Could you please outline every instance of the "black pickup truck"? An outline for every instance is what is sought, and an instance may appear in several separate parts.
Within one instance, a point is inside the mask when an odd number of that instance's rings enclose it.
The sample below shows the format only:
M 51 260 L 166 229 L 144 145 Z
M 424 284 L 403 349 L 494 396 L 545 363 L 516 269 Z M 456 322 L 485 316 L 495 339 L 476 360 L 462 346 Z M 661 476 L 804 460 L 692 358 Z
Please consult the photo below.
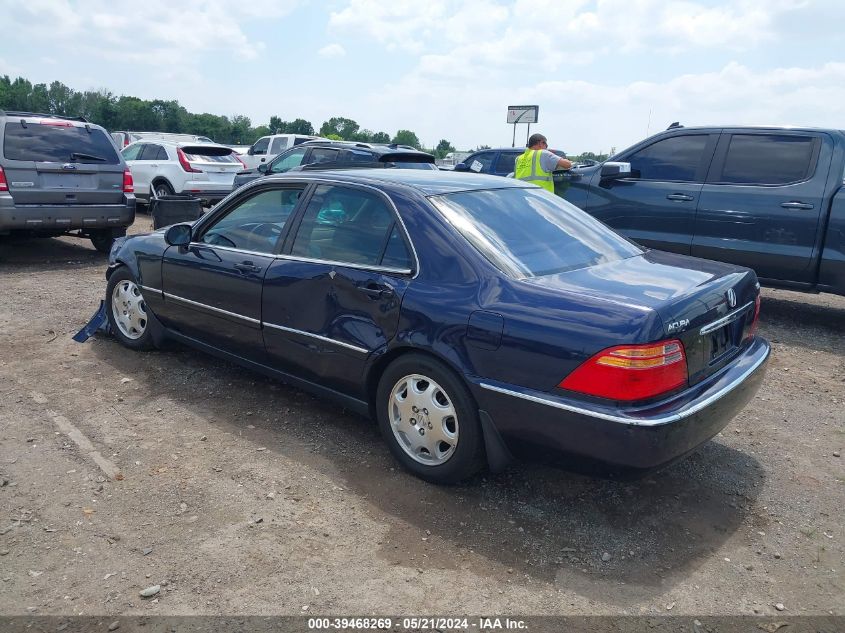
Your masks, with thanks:
M 556 179 L 556 193 L 635 241 L 647 247 L 742 265 L 754 269 L 764 285 L 802 291 L 845 294 L 845 134 L 842 130 L 768 127 L 672 127 L 617 154 L 602 164 L 571 170 L 565 179 Z

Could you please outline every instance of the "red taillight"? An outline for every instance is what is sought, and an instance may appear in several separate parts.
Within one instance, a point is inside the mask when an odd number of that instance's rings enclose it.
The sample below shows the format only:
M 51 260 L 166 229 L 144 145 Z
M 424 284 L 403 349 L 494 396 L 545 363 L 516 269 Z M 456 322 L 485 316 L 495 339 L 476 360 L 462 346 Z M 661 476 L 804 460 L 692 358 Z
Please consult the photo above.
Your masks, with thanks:
M 134 181 L 131 173 L 128 169 L 124 171 L 123 178 L 123 193 L 134 193 Z
M 41 125 L 45 125 L 59 127 L 73 127 L 73 123 L 66 121 L 47 119 L 44 120 L 40 120 L 39 123 Z
M 177 148 L 177 154 L 179 162 L 184 171 L 188 172 L 197 173 L 202 173 L 202 170 L 197 169 L 191 166 L 185 154 L 181 148 Z
M 747 339 L 753 338 L 755 336 L 758 325 L 761 303 L 761 297 L 759 293 L 758 293 L 755 299 L 755 305 L 753 319 L 748 331 L 746 338 Z
M 683 344 L 678 340 L 674 339 L 643 345 L 626 345 L 611 347 L 600 352 L 578 367 L 560 383 L 558 387 L 598 397 L 621 401 L 634 401 L 648 399 L 671 391 L 687 383 L 687 365 Z
M 245 171 L 247 169 L 246 165 L 242 159 L 240 159 L 239 155 L 235 152 L 232 153 L 232 154 L 238 161 L 242 166 Z
M 0 191 L 9 191 L 8 185 L 4 171 L 2 167 L 0 167 Z
M 129 145 L 130 143 L 130 141 L 128 137 L 127 136 L 124 140 L 123 146 L 125 147 Z

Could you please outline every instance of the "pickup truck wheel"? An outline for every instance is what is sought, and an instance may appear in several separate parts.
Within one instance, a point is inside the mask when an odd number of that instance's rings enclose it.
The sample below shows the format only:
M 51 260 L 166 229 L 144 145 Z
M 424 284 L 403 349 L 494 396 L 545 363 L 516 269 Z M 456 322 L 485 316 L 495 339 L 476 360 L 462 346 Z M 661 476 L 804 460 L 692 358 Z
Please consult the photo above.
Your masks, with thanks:
M 154 347 L 147 307 L 140 289 L 132 273 L 124 266 L 113 272 L 107 284 L 106 303 L 107 318 L 112 331 L 121 344 L 133 350 L 146 350 Z
M 102 229 L 92 230 L 89 234 L 90 240 L 97 251 L 103 253 L 108 254 L 110 251 L 113 243 L 116 238 L 124 236 L 127 233 L 125 228 L 119 229 Z

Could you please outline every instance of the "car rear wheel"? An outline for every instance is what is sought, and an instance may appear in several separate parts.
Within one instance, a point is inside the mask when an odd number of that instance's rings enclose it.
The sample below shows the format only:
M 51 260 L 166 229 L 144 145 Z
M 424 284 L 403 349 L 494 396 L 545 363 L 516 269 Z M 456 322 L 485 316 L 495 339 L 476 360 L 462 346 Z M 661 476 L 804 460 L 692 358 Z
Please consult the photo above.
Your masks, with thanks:
M 126 267 L 121 267 L 112 274 L 107 284 L 106 307 L 109 324 L 113 333 L 123 345 L 131 349 L 140 350 L 150 349 L 154 347 L 148 310 L 141 291 L 132 274 Z
M 377 415 L 382 434 L 395 458 L 406 468 L 418 476 L 431 482 L 444 484 L 457 483 L 478 471 L 483 463 L 483 441 L 476 407 L 465 385 L 455 374 L 441 363 L 424 355 L 410 354 L 399 358 L 390 365 L 381 377 L 377 393 Z
M 160 181 L 161 182 L 157 182 L 153 185 L 156 197 L 160 197 L 169 196 L 174 194 L 174 190 L 168 183 Z

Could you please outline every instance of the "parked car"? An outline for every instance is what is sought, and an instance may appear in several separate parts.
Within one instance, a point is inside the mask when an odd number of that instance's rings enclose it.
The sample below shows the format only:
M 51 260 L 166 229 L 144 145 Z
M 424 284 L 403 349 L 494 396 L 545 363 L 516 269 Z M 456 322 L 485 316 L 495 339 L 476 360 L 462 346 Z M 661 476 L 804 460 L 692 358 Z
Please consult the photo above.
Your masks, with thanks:
M 328 140 L 318 136 L 294 134 L 277 134 L 262 137 L 255 142 L 247 151 L 243 158 L 246 168 L 251 169 L 257 168 L 260 164 L 264 164 L 270 162 L 280 153 L 288 149 L 311 140 Z
M 764 285 L 806 291 L 845 294 L 845 193 L 842 186 L 845 169 L 845 133 L 839 130 L 765 127 L 674 127 L 610 157 L 608 164 L 574 170 L 566 178 L 567 188 L 556 188 L 558 194 L 644 246 L 746 266 L 754 269 Z M 618 171 L 620 162 L 627 171 Z
M 494 177 L 435 171 L 382 169 L 354 171 L 305 171 L 264 178 L 244 186 L 200 220 L 125 239 L 110 255 L 105 306 L 100 313 L 123 346 L 140 351 L 170 338 L 339 401 L 350 410 L 375 417 L 395 458 L 414 474 L 434 482 L 455 482 L 475 472 L 485 461 L 496 470 L 509 460 L 509 447 L 524 442 L 637 470 L 659 467 L 686 454 L 721 430 L 755 393 L 762 378 L 770 346 L 755 333 L 759 311 L 759 288 L 753 270 L 640 248 L 566 202 L 530 184 Z
M 503 176 L 513 175 L 516 158 L 525 152 L 525 148 L 508 148 L 484 149 L 471 154 L 462 161 L 454 166 L 454 171 L 461 172 L 471 172 Z M 551 149 L 550 151 L 565 159 L 567 154 L 560 150 Z
M 214 143 L 211 139 L 205 136 L 201 136 L 189 134 L 160 132 L 141 132 L 118 131 L 110 133 L 119 150 L 138 140 L 147 139 L 152 139 L 167 140 L 177 142 L 193 142 Z
M 89 238 L 98 251 L 109 252 L 114 238 L 123 235 L 134 220 L 136 203 L 132 175 L 103 128 L 81 118 L 73 118 L 34 113 L 5 111 L 0 110 L 0 235 L 19 233 L 48 237 L 66 234 Z
M 437 169 L 434 156 L 409 146 L 390 144 L 386 145 L 344 141 L 308 141 L 284 152 L 267 164 L 261 164 L 258 168 L 239 172 L 235 177 L 233 185 L 234 189 L 263 176 L 282 173 L 308 165 L 322 165 L 328 169 L 359 164 L 369 166 L 373 163 L 383 163 L 394 167 L 406 169 L 423 169 L 432 170 Z
M 175 142 L 164 140 L 151 139 L 133 143 L 122 150 L 123 156 L 132 172 L 136 193 L 141 202 L 149 202 L 152 192 L 159 197 L 176 194 L 189 194 L 201 199 L 206 206 L 216 203 L 230 193 L 235 174 L 245 166 L 232 148 L 211 143 Z

